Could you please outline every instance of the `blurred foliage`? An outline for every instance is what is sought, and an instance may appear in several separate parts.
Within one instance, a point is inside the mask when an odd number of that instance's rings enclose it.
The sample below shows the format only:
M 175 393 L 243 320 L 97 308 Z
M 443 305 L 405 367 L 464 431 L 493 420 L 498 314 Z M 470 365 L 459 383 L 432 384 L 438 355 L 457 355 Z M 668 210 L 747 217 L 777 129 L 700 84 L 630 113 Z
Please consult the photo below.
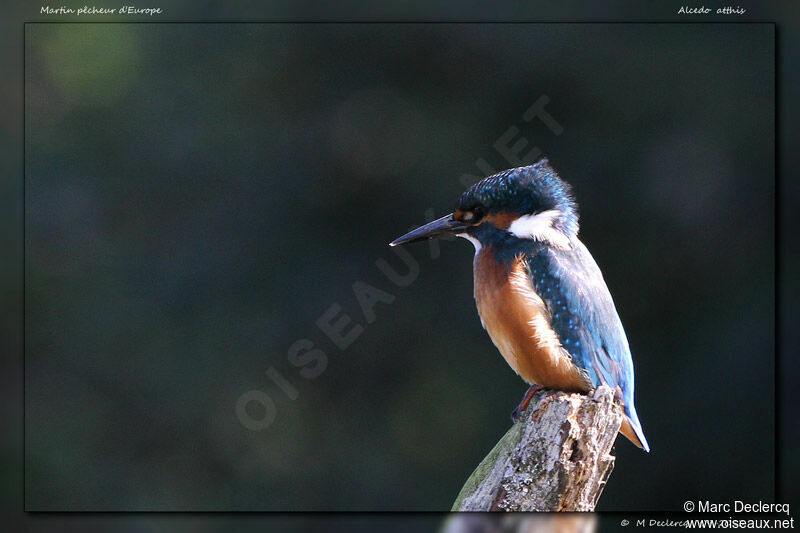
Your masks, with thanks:
M 506 365 L 481 327 L 472 297 L 471 248 L 464 242 L 443 242 L 435 259 L 425 244 L 409 249 L 420 265 L 420 277 L 406 288 L 393 285 L 374 264 L 381 257 L 401 271 L 402 263 L 385 244 L 425 218 L 426 209 L 446 215 L 462 189 L 461 175 L 479 175 L 479 157 L 498 171 L 510 166 L 493 145 L 512 126 L 543 152 L 575 190 L 582 214 L 582 237 L 603 270 L 630 338 L 637 374 L 637 407 L 653 451 L 648 456 L 620 439 L 617 465 L 599 506 L 606 510 L 676 510 L 686 499 L 768 501 L 773 490 L 774 176 L 773 28 L 769 25 L 285 24 L 28 25 L 26 29 L 26 465 L 29 510 L 447 510 L 467 476 L 504 432 L 525 386 Z M 253 433 L 236 420 L 236 399 L 253 388 L 267 393 L 277 404 L 277 418 L 269 429 Z M 314 323 L 334 302 L 365 330 L 351 347 L 340 351 Z M 292 342 L 306 337 L 328 355 L 328 367 L 316 380 L 304 379 L 286 358 Z M 350 288 L 359 280 L 394 295 L 393 304 L 376 304 L 376 321 L 368 323 Z M 550 98 L 547 110 L 564 127 L 561 136 L 521 114 L 543 94 Z M 292 402 L 264 372 L 272 366 L 300 393 Z

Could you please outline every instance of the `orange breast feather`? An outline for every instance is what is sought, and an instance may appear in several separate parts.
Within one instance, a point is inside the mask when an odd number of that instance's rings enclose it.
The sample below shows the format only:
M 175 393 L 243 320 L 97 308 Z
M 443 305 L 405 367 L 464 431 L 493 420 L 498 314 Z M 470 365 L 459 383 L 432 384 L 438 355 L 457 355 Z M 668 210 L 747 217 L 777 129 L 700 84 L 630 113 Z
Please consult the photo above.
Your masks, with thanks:
M 521 257 L 508 268 L 494 259 L 491 247 L 485 247 L 476 255 L 474 265 L 475 287 L 475 297 L 481 321 L 495 345 L 508 363 L 526 382 L 557 390 L 586 392 L 592 387 L 574 364 L 550 325 L 548 312 L 543 301 L 535 292 Z

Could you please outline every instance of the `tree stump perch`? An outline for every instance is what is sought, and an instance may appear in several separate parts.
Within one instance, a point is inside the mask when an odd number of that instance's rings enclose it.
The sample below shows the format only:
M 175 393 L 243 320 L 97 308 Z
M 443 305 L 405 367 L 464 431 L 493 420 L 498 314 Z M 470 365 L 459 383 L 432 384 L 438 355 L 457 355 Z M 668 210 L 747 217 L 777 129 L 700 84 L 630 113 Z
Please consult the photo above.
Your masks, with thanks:
M 593 511 L 614 465 L 614 458 L 610 453 L 619 431 L 623 418 L 621 406 L 616 402 L 613 388 L 602 386 L 587 395 L 554 391 L 541 391 L 535 395 L 527 410 L 490 452 L 470 476 L 454 503 L 452 511 Z

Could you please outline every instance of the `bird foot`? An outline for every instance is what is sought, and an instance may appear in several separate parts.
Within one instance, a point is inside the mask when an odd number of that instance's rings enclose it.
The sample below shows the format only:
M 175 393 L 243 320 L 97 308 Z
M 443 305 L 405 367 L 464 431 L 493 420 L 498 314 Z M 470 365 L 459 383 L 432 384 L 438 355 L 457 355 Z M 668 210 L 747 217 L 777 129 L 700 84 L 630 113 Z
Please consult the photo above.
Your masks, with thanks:
M 514 424 L 521 418 L 523 413 L 527 408 L 533 396 L 538 392 L 544 389 L 545 387 L 535 384 L 530 387 L 526 392 L 518 406 L 512 411 L 511 415 L 511 419 Z

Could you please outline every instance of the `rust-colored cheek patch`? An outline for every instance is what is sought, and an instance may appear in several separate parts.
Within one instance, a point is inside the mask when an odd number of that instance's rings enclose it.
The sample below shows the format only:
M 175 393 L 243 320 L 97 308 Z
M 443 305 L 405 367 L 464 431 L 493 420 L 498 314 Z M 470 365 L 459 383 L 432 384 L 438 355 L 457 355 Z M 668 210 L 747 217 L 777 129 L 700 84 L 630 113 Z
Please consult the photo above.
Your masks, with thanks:
M 485 217 L 485 221 L 489 222 L 499 229 L 505 231 L 507 231 L 511 224 L 518 218 L 518 214 L 514 213 L 504 212 L 499 212 L 490 214 Z

